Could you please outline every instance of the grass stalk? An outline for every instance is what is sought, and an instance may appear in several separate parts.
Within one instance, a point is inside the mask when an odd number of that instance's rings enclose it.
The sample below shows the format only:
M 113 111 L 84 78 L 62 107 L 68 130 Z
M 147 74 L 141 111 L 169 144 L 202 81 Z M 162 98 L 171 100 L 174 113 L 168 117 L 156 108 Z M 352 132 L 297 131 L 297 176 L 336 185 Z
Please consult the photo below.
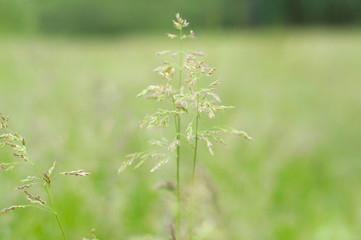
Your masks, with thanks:
M 177 181 L 177 185 L 176 189 L 177 195 L 177 239 L 179 240 L 180 238 L 180 219 L 181 215 L 180 196 L 180 146 L 179 144 L 177 145 L 176 154 L 177 169 L 176 171 L 177 177 L 176 175 Z M 180 47 L 179 53 L 180 57 L 179 58 L 179 89 L 181 89 L 182 83 L 182 65 L 183 61 L 182 44 L 182 28 L 180 28 L 179 35 L 179 49 Z M 177 118 L 176 135 L 177 140 L 180 141 L 181 118 L 178 114 Z
M 195 128 L 195 137 L 194 154 L 193 163 L 191 184 L 191 207 L 190 226 L 190 235 L 189 239 L 192 240 L 193 226 L 193 218 L 194 208 L 193 204 L 194 192 L 194 184 L 196 165 L 197 158 L 198 140 L 198 136 L 199 116 L 199 88 L 199 81 L 198 79 L 197 86 L 197 98 L 196 111 Z

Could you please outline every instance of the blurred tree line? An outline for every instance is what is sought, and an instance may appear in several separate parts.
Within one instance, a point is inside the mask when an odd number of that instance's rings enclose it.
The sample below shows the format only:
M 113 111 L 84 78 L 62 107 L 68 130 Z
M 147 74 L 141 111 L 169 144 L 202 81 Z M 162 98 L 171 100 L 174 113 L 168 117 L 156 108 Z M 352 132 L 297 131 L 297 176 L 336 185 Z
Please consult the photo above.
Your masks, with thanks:
M 282 25 L 320 25 L 361 24 L 361 0 L 53 0 L 49 1 L 41 0 L 0 0 L 0 31 L 21 32 L 46 32 L 76 34 L 109 34 L 130 31 L 162 29 L 168 28 L 170 19 L 178 12 L 187 19 L 191 20 L 193 27 L 217 28 L 222 27 L 227 28 Z

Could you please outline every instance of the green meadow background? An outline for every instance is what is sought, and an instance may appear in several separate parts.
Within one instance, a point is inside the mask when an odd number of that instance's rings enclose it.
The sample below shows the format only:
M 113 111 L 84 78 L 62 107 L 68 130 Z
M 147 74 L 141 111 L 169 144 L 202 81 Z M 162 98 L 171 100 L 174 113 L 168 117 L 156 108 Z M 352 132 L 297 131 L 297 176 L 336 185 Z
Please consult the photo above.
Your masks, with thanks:
M 361 93 L 361 31 L 357 24 L 341 25 L 318 25 L 255 27 L 245 20 L 246 27 L 225 24 L 218 18 L 220 24 L 214 29 L 205 24 L 193 28 L 198 39 L 185 41 L 184 49 L 206 51 L 209 65 L 217 67 L 216 75 L 221 81 L 218 92 L 225 105 L 236 106 L 232 111 L 218 114 L 215 120 L 201 119 L 201 126 L 228 125 L 245 131 L 256 140 L 251 142 L 235 137 L 227 137 L 228 146 L 215 145 L 215 156 L 211 156 L 205 146 L 200 146 L 197 191 L 198 205 L 195 218 L 196 239 L 213 240 L 355 240 L 361 237 Z M 118 176 L 117 171 L 126 154 L 148 148 L 147 140 L 170 132 L 139 129 L 139 122 L 145 114 L 155 111 L 159 105 L 155 102 L 135 97 L 144 87 L 162 82 L 153 69 L 161 62 L 154 52 L 178 47 L 178 41 L 168 39 L 164 33 L 173 31 L 170 20 L 173 13 L 164 17 L 166 27 L 126 31 L 121 28 L 111 34 L 93 31 L 88 35 L 58 31 L 54 34 L 20 27 L 9 20 L 6 26 L 14 26 L 15 31 L 4 30 L 0 36 L 0 112 L 10 116 L 10 128 L 24 136 L 32 159 L 46 172 L 55 160 L 59 171 L 84 169 L 93 173 L 85 178 L 59 176 L 52 185 L 55 203 L 69 240 L 81 239 L 89 234 L 91 228 L 95 228 L 100 240 L 126 239 L 133 240 L 170 239 L 169 224 L 173 219 L 175 194 L 155 187 L 166 180 L 175 181 L 175 158 L 155 173 L 148 172 L 156 162 L 149 161 L 137 170 L 128 169 Z M 54 217 L 33 207 L 12 212 L 0 217 L 0 240 L 37 240 L 62 239 Z M 12 171 L 0 173 L 0 209 L 16 204 L 27 204 L 23 194 L 14 190 L 22 179 L 35 174 L 24 163 Z M 193 154 L 185 144 L 182 150 L 181 175 L 183 199 L 187 198 Z M 14 161 L 10 149 L 0 149 L 0 162 Z M 192 24 L 196 11 L 187 10 L 190 16 L 184 15 Z M 183 229 L 187 230 L 187 214 L 183 213 Z M 15 17 L 15 10 L 7 15 Z M 130 11 L 128 18 L 133 19 Z

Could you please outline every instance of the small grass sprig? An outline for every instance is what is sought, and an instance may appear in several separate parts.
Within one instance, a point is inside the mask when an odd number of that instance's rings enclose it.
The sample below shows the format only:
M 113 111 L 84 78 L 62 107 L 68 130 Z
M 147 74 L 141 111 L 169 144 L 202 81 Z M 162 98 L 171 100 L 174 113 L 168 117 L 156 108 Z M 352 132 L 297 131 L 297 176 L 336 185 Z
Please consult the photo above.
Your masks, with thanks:
M 4 171 L 8 172 L 14 169 L 16 165 L 24 163 L 32 166 L 37 176 L 29 176 L 21 181 L 22 185 L 17 187 L 16 190 L 22 190 L 30 204 L 26 205 L 11 206 L 0 211 L 0 216 L 17 209 L 22 209 L 28 207 L 35 207 L 39 209 L 47 211 L 55 215 L 61 233 L 64 240 L 68 239 L 67 238 L 55 207 L 51 190 L 51 184 L 54 178 L 59 175 L 86 176 L 90 174 L 82 170 L 59 173 L 55 175 L 53 173 L 56 166 L 56 162 L 54 162 L 47 172 L 40 173 L 34 161 L 31 160 L 26 147 L 25 140 L 21 135 L 9 129 L 8 125 L 9 117 L 6 117 L 0 112 L 0 131 L 4 132 L 0 136 L 0 148 L 5 147 L 9 147 L 13 150 L 13 154 L 17 161 L 6 163 L 0 163 L 0 172 Z M 48 199 L 49 204 L 38 195 L 34 195 L 30 192 L 33 185 L 41 184 Z

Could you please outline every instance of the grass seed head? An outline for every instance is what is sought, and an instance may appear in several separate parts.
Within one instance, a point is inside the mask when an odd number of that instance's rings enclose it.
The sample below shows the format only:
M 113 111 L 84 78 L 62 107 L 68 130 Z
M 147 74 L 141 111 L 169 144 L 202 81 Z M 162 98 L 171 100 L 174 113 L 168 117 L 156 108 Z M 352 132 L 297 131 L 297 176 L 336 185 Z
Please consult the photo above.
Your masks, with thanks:
M 21 180 L 21 182 L 26 183 L 30 183 L 37 179 L 37 177 L 33 176 L 29 176 L 25 179 Z
M 55 160 L 52 166 L 48 171 L 48 174 L 46 174 L 50 177 L 52 174 L 54 170 L 56 165 L 56 161 Z
M 178 38 L 178 36 L 170 33 L 167 33 L 167 36 L 171 39 Z
M 15 189 L 17 190 L 29 189 L 32 185 L 33 184 L 31 184 L 27 184 L 20 186 Z
M 182 29 L 189 26 L 189 22 L 188 22 L 184 19 L 181 18 L 179 13 L 177 13 L 176 16 L 176 20 L 173 20 L 173 24 L 174 28 L 175 28 L 179 30 L 183 30 Z
M 0 172 L 4 170 L 4 171 L 8 172 L 12 170 L 13 170 L 14 167 L 18 164 L 20 163 L 18 162 L 13 162 L 11 163 L 1 163 L 0 166 Z
M 30 193 L 28 191 L 24 190 L 24 192 L 26 195 L 27 201 L 28 199 L 31 203 L 36 204 L 46 205 L 46 202 L 41 199 L 40 196 L 34 196 Z
M 0 216 L 5 214 L 16 209 L 22 209 L 28 206 L 18 205 L 20 206 L 13 206 L 6 208 L 2 209 L 0 212 Z
M 49 173 L 44 172 L 43 175 L 43 179 L 50 187 L 51 180 L 48 174 Z
M 80 169 L 80 170 L 68 172 L 64 172 L 61 174 L 72 176 L 87 176 L 91 174 L 88 172 L 86 172 L 82 169 Z

